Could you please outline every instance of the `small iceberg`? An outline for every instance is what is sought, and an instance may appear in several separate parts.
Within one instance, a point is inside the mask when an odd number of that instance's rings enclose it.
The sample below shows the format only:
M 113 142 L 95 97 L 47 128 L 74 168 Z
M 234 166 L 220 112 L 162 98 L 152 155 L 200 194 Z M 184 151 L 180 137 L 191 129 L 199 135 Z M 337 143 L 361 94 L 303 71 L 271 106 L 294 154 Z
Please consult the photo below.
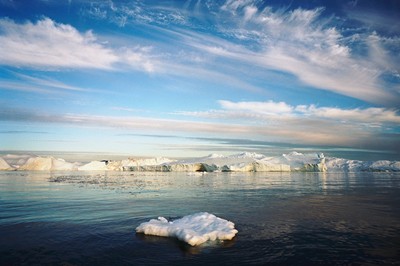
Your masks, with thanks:
M 143 233 L 147 235 L 151 235 L 167 237 L 175 237 L 187 243 L 192 246 L 200 245 L 207 241 L 224 240 L 232 240 L 238 232 L 234 227 L 234 223 L 230 221 L 225 220 L 207 212 L 202 212 L 189 215 L 173 221 L 168 221 L 165 217 L 160 217 L 157 219 L 152 219 L 148 222 L 145 222 L 139 225 L 136 229 L 136 233 Z

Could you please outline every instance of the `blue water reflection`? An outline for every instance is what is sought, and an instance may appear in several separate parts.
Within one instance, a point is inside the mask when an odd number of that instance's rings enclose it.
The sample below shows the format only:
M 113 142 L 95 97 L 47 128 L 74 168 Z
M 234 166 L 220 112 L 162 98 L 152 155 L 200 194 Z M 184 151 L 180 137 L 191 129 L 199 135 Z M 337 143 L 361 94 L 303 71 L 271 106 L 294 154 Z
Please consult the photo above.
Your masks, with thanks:
M 0 172 L 0 257 L 3 264 L 133 264 L 138 265 L 161 264 L 263 264 L 268 263 L 306 265 L 313 264 L 390 264 L 400 261 L 400 175 L 393 173 L 222 173 L 199 174 L 181 173 L 86 172 Z M 221 243 L 212 243 L 199 247 L 191 247 L 174 239 L 136 235 L 134 229 L 140 223 L 159 216 L 177 218 L 200 211 L 206 211 L 234 222 L 239 233 L 234 240 Z

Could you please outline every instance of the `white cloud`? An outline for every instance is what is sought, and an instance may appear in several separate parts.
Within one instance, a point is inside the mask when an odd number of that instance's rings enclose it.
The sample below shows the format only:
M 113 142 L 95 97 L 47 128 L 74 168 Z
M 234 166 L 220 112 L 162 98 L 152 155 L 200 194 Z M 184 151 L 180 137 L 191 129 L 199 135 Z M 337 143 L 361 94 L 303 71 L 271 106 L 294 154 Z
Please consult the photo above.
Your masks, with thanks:
M 131 68 L 145 72 L 151 72 L 155 71 L 157 61 L 151 59 L 149 47 L 138 47 L 140 46 L 114 48 L 108 47 L 98 40 L 94 34 L 90 31 L 82 33 L 70 25 L 58 23 L 48 18 L 45 18 L 34 23 L 28 22 L 20 24 L 8 19 L 0 19 L 0 44 L 2 51 L 0 54 L 0 64 L 21 67 L 26 67 L 44 69 L 75 68 L 87 68 L 111 70 Z
M 49 68 L 53 67 L 82 68 L 95 68 L 110 69 L 113 63 L 118 62 L 118 56 L 111 50 L 98 43 L 94 35 L 89 31 L 82 34 L 70 25 L 60 24 L 56 23 L 49 18 L 45 18 L 34 24 L 30 22 L 23 24 L 18 24 L 11 20 L 5 19 L 0 19 L 0 28 L 2 33 L 0 37 L 0 45 L 2 49 L 0 56 L 0 62 L 4 65 L 23 66 Z
M 151 51 L 151 47 L 137 47 L 133 48 L 125 48 L 121 49 L 120 54 L 121 54 L 120 59 L 120 61 L 124 64 L 126 64 L 133 68 L 146 72 L 155 72 L 157 67 L 161 64 L 161 63 L 154 59 L 150 59 L 149 52 Z
M 246 111 L 255 113 L 270 114 L 281 114 L 290 113 L 293 111 L 293 107 L 283 102 L 275 102 L 271 101 L 263 102 L 239 102 L 235 103 L 230 101 L 220 100 L 219 103 L 223 109 L 229 110 L 242 111 Z

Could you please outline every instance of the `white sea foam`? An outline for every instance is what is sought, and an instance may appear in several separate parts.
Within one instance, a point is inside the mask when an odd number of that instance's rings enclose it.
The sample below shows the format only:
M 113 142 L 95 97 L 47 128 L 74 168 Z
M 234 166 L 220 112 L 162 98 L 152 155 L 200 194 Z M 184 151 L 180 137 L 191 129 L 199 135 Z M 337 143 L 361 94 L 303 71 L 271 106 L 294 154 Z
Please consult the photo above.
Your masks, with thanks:
M 207 212 L 203 212 L 185 216 L 179 220 L 169 221 L 165 217 L 160 217 L 141 224 L 136 228 L 136 232 L 151 235 L 167 237 L 174 237 L 193 246 L 200 245 L 208 241 L 225 240 L 232 240 L 238 232 L 234 227 L 234 223 L 230 221 L 225 220 Z

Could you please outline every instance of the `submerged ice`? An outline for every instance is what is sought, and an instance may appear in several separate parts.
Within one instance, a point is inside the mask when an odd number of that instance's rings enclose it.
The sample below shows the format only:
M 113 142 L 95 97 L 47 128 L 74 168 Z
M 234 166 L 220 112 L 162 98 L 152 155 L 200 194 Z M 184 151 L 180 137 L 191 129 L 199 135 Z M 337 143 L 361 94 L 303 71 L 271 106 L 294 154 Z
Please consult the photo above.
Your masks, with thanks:
M 208 241 L 225 240 L 232 240 L 238 232 L 234 227 L 234 223 L 218 217 L 212 214 L 206 212 L 202 212 L 186 216 L 180 219 L 169 221 L 165 217 L 160 217 L 157 219 L 152 219 L 148 222 L 145 222 L 139 225 L 136 229 L 136 233 L 142 233 L 149 235 L 168 237 L 174 237 L 187 243 L 192 246 L 200 245 Z
M 162 157 L 142 159 L 130 158 L 124 160 L 110 161 L 112 160 L 94 161 L 88 163 L 68 162 L 60 158 L 19 155 L 7 155 L 0 157 L 0 170 L 35 170 L 53 171 L 57 170 L 70 171 L 117 171 L 160 172 L 289 172 L 293 171 L 310 172 L 355 172 L 368 171 L 375 172 L 400 171 L 400 162 L 383 160 L 379 161 L 362 161 L 331 157 L 326 157 L 321 153 L 304 153 L 293 152 L 274 157 L 269 157 L 262 154 L 252 153 L 245 152 L 228 156 L 214 154 L 204 157 L 179 160 L 174 160 Z

